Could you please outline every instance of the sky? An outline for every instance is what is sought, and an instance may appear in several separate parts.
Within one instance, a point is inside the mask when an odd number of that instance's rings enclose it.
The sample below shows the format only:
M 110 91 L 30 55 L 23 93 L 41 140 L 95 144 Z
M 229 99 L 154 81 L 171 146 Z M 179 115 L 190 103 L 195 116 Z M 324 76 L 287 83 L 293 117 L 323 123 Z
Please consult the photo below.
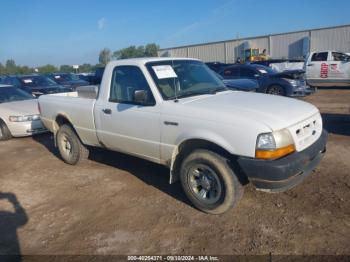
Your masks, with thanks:
M 344 0 L 247 0 L 149 0 L 145 1 L 141 0 L 120 1 L 116 0 L 45 0 L 1 0 L 0 29 L 0 62 L 4 64 L 7 59 L 13 59 L 20 65 L 38 66 L 46 64 L 52 64 L 56 65 L 67 64 L 97 63 L 99 51 L 106 47 L 114 51 L 132 45 L 144 45 L 148 43 L 157 43 L 162 48 L 207 42 L 218 41 L 243 37 L 253 36 L 339 25 L 350 24 L 350 0 Z

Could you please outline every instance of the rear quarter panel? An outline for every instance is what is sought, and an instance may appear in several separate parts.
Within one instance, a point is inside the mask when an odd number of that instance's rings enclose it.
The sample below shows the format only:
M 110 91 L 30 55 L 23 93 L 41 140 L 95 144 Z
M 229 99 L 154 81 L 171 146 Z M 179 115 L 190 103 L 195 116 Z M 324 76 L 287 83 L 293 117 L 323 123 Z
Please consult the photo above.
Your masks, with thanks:
M 76 93 L 65 93 L 61 94 L 47 95 L 40 96 L 39 101 L 40 106 L 41 110 L 41 118 L 43 123 L 49 130 L 55 134 L 58 130 L 59 127 L 56 122 L 56 118 L 59 116 L 63 116 L 71 123 L 78 134 L 83 143 L 87 145 L 98 146 L 99 142 L 96 135 L 94 115 L 93 110 L 95 102 L 95 99 L 82 98 L 78 97 Z

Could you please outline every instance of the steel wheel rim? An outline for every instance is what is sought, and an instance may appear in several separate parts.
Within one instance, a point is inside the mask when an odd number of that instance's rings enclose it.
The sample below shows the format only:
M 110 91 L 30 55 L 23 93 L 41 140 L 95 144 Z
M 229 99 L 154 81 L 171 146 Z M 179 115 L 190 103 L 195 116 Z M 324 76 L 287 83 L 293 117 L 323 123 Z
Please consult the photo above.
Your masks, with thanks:
M 213 204 L 217 202 L 220 198 L 222 192 L 222 188 L 220 180 L 218 176 L 215 171 L 206 165 L 200 164 L 196 164 L 191 167 L 188 172 L 188 180 L 190 189 L 194 196 L 200 201 L 206 204 Z
M 63 135 L 60 140 L 60 145 L 62 153 L 65 157 L 69 158 L 72 154 L 72 144 L 68 136 L 67 135 Z
M 274 95 L 281 95 L 282 93 L 281 88 L 277 87 L 271 87 L 270 89 L 269 87 L 269 92 L 267 93 Z

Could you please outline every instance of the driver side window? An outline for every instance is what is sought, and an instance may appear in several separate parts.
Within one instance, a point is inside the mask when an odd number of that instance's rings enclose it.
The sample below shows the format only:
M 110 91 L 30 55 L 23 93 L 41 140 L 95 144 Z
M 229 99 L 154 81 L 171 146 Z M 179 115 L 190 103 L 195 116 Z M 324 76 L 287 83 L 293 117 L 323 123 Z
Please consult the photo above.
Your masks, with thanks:
M 141 90 L 146 91 L 146 100 L 145 104 L 150 105 L 154 105 L 155 101 L 147 81 L 144 76 L 141 70 L 136 66 L 117 66 L 113 70 L 109 101 L 114 102 L 130 104 L 139 104 L 135 99 L 135 91 L 139 91 Z

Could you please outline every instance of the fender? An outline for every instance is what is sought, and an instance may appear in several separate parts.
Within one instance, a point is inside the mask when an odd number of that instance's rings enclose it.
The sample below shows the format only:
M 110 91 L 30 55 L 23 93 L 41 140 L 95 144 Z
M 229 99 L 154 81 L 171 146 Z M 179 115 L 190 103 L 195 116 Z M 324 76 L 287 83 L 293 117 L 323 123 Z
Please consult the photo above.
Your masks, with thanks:
M 176 145 L 172 153 L 170 161 L 170 172 L 169 183 L 172 184 L 180 179 L 176 171 L 176 165 L 180 164 L 176 162 L 181 152 L 183 146 L 187 143 L 190 144 L 186 146 L 191 146 L 191 141 L 193 141 L 193 149 L 202 148 L 208 146 L 215 146 L 222 149 L 227 152 L 233 155 L 236 153 L 235 148 L 224 138 L 214 133 L 202 130 L 198 130 L 190 133 L 183 133 L 178 137 L 176 141 Z

